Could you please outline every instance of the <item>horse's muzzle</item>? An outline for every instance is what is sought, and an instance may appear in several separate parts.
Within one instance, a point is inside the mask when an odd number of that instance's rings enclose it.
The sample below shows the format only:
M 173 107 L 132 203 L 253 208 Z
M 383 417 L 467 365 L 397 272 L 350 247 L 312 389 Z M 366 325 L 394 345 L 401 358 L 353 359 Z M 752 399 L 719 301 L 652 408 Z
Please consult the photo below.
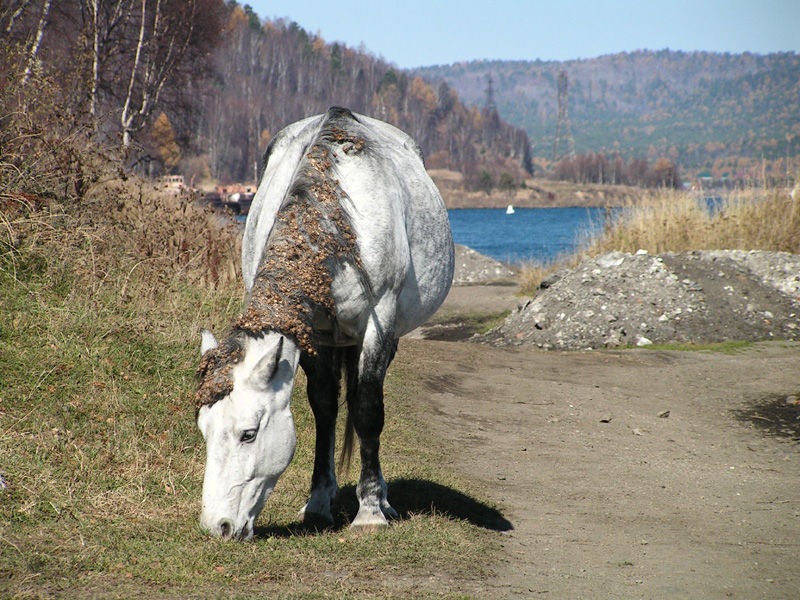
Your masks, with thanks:
M 229 539 L 235 541 L 245 541 L 250 540 L 253 536 L 252 528 L 249 523 L 245 523 L 242 527 L 237 530 L 234 523 L 231 519 L 223 518 L 213 527 L 208 527 L 204 525 L 202 527 L 205 533 L 213 537 L 220 537 L 224 539 Z

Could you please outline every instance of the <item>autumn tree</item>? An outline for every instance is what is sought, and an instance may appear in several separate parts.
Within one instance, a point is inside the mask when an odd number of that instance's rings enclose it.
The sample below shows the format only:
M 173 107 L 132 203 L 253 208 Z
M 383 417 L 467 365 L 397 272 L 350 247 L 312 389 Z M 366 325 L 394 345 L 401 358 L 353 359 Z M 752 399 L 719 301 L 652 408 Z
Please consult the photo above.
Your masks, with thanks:
M 396 68 L 360 49 L 350 48 L 341 43 L 327 44 L 320 35 L 305 31 L 296 23 L 283 20 L 265 21 L 259 29 L 254 29 L 241 8 L 231 7 L 224 39 L 214 57 L 216 69 L 212 85 L 204 89 L 205 110 L 198 122 L 195 147 L 208 149 L 210 167 L 215 176 L 223 180 L 249 180 L 263 150 L 258 143 L 263 131 L 276 132 L 293 121 L 323 112 L 331 105 L 337 105 L 384 120 L 407 132 L 418 142 L 426 157 L 435 157 L 436 164 L 466 173 L 467 169 L 486 168 L 495 178 L 505 169 L 517 180 L 522 179 L 524 166 L 530 163 L 530 146 L 526 132 L 501 122 L 494 134 L 486 135 L 482 128 L 474 128 L 473 114 L 460 101 L 457 92 L 448 86 Z M 500 155 L 509 165 L 488 165 L 489 158 Z
M 133 53 L 133 61 L 125 72 L 128 82 L 120 115 L 123 147 L 129 147 L 133 133 L 142 129 L 157 106 L 159 98 L 170 75 L 176 68 L 185 54 L 192 39 L 194 20 L 197 3 L 193 0 L 149 0 L 140 0 L 140 10 L 131 12 L 130 30 L 137 32 Z
M 680 188 L 682 184 L 681 179 L 677 165 L 672 161 L 666 158 L 659 158 L 655 163 L 649 173 L 649 185 L 653 187 Z
M 190 111 L 193 98 L 186 85 L 190 73 L 196 79 L 207 74 L 207 57 L 219 36 L 218 16 L 224 8 L 223 0 L 78 0 L 71 2 L 52 2 L 48 0 L 7 0 L 0 9 L 0 25 L 5 31 L 5 42 L 26 48 L 27 62 L 24 79 L 28 78 L 33 64 L 37 62 L 62 90 L 63 111 L 77 121 L 88 117 L 97 133 L 118 134 L 123 146 L 129 148 L 136 134 L 146 129 L 155 114 L 169 103 L 173 115 Z
M 161 112 L 154 122 L 151 132 L 151 136 L 160 158 L 167 170 L 171 170 L 177 165 L 181 158 L 181 151 L 176 141 L 174 131 L 166 113 Z
M 679 188 L 682 184 L 677 164 L 672 160 L 665 158 L 658 159 L 653 166 L 649 167 L 646 159 L 632 159 L 627 166 L 619 155 L 615 155 L 613 159 L 609 160 L 601 153 L 588 153 L 561 160 L 554 166 L 554 177 L 558 180 L 572 181 L 577 183 L 626 184 L 639 186 Z

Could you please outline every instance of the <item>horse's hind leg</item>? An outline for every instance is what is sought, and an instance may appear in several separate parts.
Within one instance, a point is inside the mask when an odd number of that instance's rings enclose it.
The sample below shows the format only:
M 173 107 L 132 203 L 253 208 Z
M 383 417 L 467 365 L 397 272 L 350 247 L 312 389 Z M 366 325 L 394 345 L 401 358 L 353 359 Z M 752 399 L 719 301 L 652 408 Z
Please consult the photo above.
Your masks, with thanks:
M 341 366 L 341 349 L 321 348 L 316 356 L 310 356 L 304 353 L 300 363 L 307 377 L 307 393 L 316 424 L 316 445 L 314 466 L 311 485 L 310 499 L 300 512 L 298 516 L 308 523 L 318 523 L 322 525 L 331 525 L 334 521 L 331 509 L 331 504 L 338 490 L 335 471 L 334 457 L 335 451 L 335 428 L 337 416 Z
M 360 443 L 361 471 L 357 492 L 359 503 L 359 511 L 351 526 L 370 528 L 387 524 L 387 518 L 397 518 L 397 513 L 389 504 L 387 498 L 387 487 L 381 471 L 379 456 L 379 440 L 384 423 L 383 386 L 386 370 L 394 355 L 397 345 L 397 339 L 374 348 L 349 349 L 345 359 L 348 373 L 347 398 L 350 416 Z

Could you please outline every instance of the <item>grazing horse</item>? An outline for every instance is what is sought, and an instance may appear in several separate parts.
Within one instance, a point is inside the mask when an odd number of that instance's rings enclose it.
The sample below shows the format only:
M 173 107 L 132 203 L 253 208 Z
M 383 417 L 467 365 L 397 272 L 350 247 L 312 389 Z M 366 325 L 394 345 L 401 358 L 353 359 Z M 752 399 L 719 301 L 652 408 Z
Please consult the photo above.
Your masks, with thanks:
M 316 450 L 309 500 L 298 516 L 309 522 L 334 523 L 330 505 L 338 490 L 335 470 L 334 441 L 341 373 L 346 377 L 347 423 L 341 458 L 348 459 L 354 431 L 360 442 L 361 471 L 357 491 L 359 510 L 351 527 L 378 527 L 397 514 L 387 501 L 387 488 L 379 463 L 379 439 L 384 423 L 383 387 L 385 374 L 397 348 L 397 339 L 424 323 L 443 302 L 453 278 L 454 252 L 447 214 L 440 194 L 426 172 L 418 146 L 408 135 L 390 125 L 334 106 L 327 113 L 292 124 L 276 135 L 264 154 L 260 184 L 250 210 L 243 239 L 242 268 L 248 295 L 246 308 L 221 343 L 204 329 L 197 398 L 197 422 L 208 446 L 200 526 L 210 534 L 235 539 L 251 539 L 255 521 L 277 481 L 293 457 L 296 439 L 290 404 L 297 366 L 302 367 L 307 377 L 307 393 L 316 423 Z

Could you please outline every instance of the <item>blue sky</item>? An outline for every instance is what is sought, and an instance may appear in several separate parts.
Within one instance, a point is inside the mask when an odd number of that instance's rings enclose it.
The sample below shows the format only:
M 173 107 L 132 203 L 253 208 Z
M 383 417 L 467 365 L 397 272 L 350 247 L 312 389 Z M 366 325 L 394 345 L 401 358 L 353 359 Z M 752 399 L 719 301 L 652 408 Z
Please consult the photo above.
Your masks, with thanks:
M 477 59 L 567 60 L 641 49 L 699 50 L 738 53 L 747 51 L 757 53 L 800 50 L 800 0 L 662 0 L 602 0 L 588 1 L 566 0 L 497 0 L 477 2 L 469 0 L 396 0 L 391 2 L 352 0 L 239 0 L 241 4 L 250 4 L 262 18 L 288 17 L 312 33 L 320 33 L 327 42 L 340 41 L 354 48 L 363 43 L 370 52 L 402 68 L 409 68 Z

